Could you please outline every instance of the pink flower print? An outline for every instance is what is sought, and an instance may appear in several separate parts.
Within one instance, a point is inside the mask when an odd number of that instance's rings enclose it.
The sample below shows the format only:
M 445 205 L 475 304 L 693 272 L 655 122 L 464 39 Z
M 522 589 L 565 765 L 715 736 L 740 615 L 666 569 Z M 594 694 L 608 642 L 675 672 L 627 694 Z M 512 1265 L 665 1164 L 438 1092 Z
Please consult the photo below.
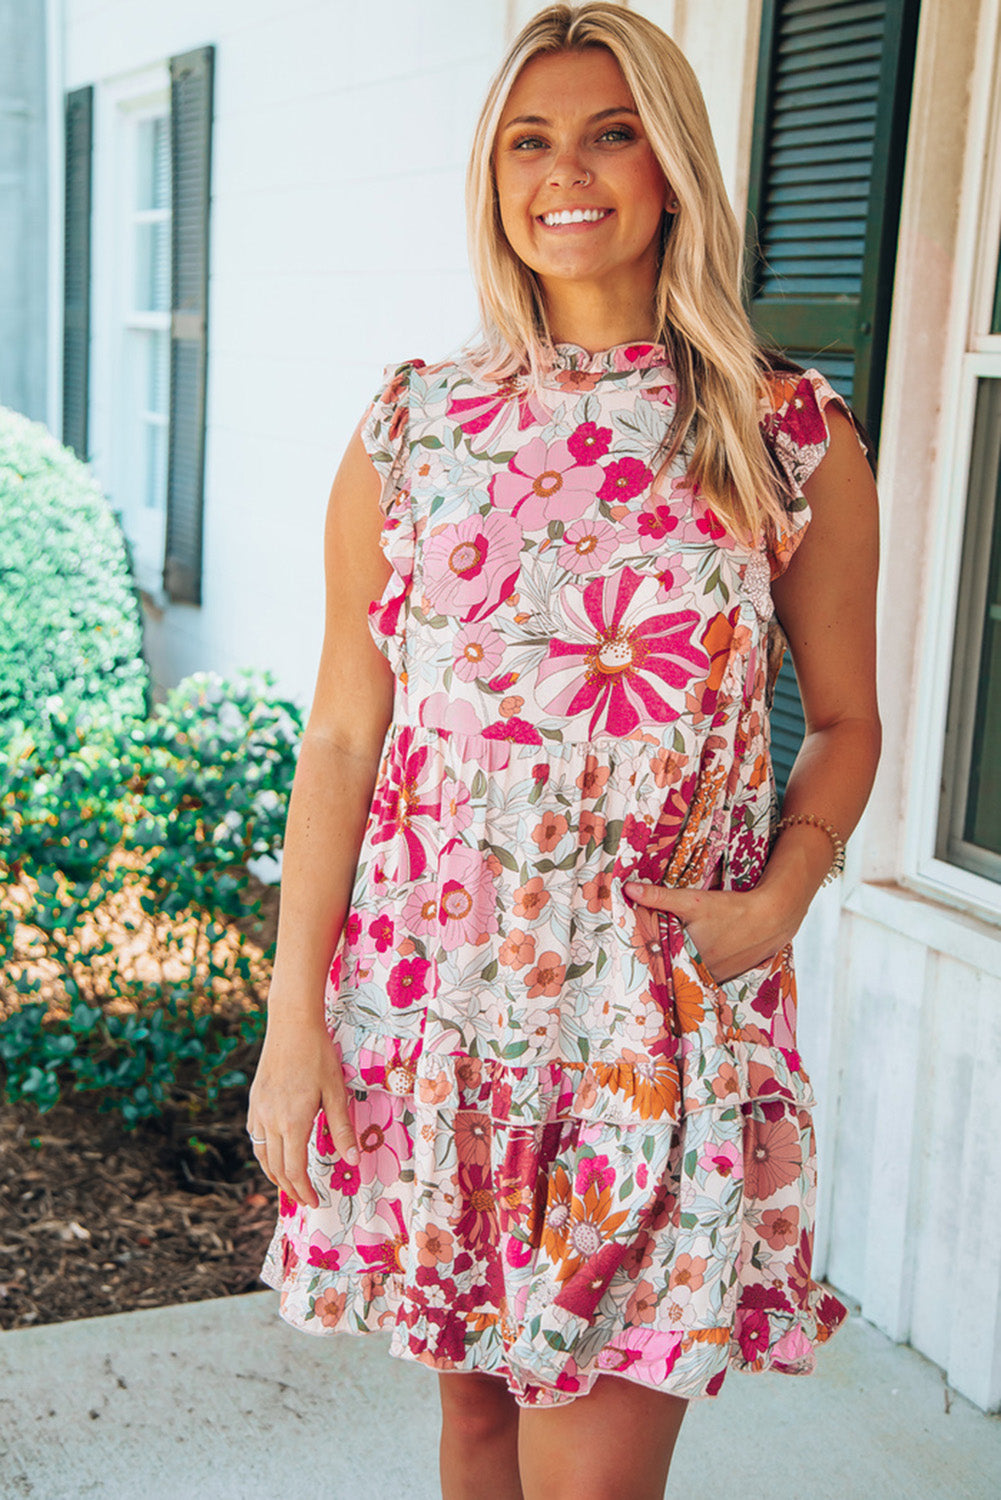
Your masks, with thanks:
M 704 1147 L 697 1165 L 706 1172 L 714 1172 L 725 1178 L 730 1178 L 736 1181 L 743 1177 L 743 1159 L 740 1151 L 730 1142 L 719 1144 L 709 1141 Z
M 576 462 L 583 465 L 595 463 L 607 454 L 611 445 L 612 433 L 611 429 L 598 427 L 594 422 L 587 422 L 582 424 L 568 436 L 567 445 Z
M 498 632 L 485 621 L 478 621 L 465 626 L 457 633 L 453 641 L 454 673 L 460 680 L 468 682 L 481 677 L 487 678 L 496 671 L 504 655 L 504 641 Z
M 510 752 L 505 743 L 483 739 L 483 726 L 472 704 L 463 699 L 451 698 L 444 692 L 431 694 L 419 702 L 418 715 L 421 725 L 456 733 L 454 748 L 459 760 L 487 772 L 504 769 L 510 761 Z
M 390 972 L 387 982 L 387 994 L 392 1006 L 398 1008 L 406 1008 L 418 1002 L 427 992 L 427 980 L 431 967 L 430 962 L 418 957 L 402 960 Z
M 477 396 L 450 400 L 446 412 L 447 417 L 456 421 L 468 438 L 483 433 L 494 423 L 508 415 L 513 403 L 517 403 L 517 427 L 520 432 L 534 425 L 543 425 L 549 420 L 549 414 L 534 393 L 524 388 L 522 378 L 515 376 L 501 381 L 489 392 Z
M 615 1170 L 610 1165 L 607 1155 L 583 1156 L 578 1166 L 574 1184 L 574 1191 L 582 1198 L 592 1184 L 596 1184 L 599 1193 L 607 1187 L 611 1188 L 615 1181 Z
M 370 840 L 375 845 L 392 840 L 398 844 L 402 879 L 418 879 L 427 867 L 429 850 L 425 842 L 437 824 L 440 814 L 440 791 L 427 779 L 429 752 L 425 746 L 412 751 L 413 731 L 409 726 L 401 731 L 372 804 L 373 829 Z
M 618 539 L 615 529 L 608 522 L 599 519 L 594 521 L 578 520 L 566 529 L 563 543 L 557 556 L 560 566 L 576 574 L 592 571 L 600 567 L 612 556 L 618 544 Z
M 706 652 L 689 638 L 702 619 L 694 610 L 663 614 L 656 579 L 642 577 L 627 566 L 611 577 L 594 579 L 581 593 L 566 587 L 563 604 L 571 639 L 550 641 L 549 651 L 538 670 L 538 682 L 555 679 L 556 692 L 544 707 L 552 714 L 568 717 L 590 712 L 588 734 L 628 735 L 642 724 L 663 724 L 677 719 L 684 705 L 683 690 L 689 682 L 709 667 Z M 674 690 L 669 698 L 663 690 Z
M 444 527 L 427 541 L 424 551 L 424 587 L 430 606 L 441 614 L 460 617 L 465 623 L 481 618 L 496 609 L 512 590 L 518 575 L 522 533 L 510 516 L 494 512 L 484 516 L 474 515 Z
M 489 489 L 498 512 L 511 512 L 525 531 L 545 527 L 553 520 L 572 521 L 591 510 L 603 476 L 602 471 L 597 465 L 578 465 L 566 442 L 558 441 L 548 446 L 540 436 L 532 440 L 510 459 L 507 472 L 501 471 L 491 478 Z
M 315 1232 L 310 1239 L 309 1246 L 308 1264 L 317 1268 L 337 1272 L 347 1259 L 351 1248 L 346 1244 L 334 1245 L 326 1236 L 319 1232 Z
M 360 1170 L 363 1183 L 380 1182 L 387 1186 L 395 1181 L 400 1169 L 400 1153 L 394 1147 L 394 1142 L 407 1155 L 406 1133 L 395 1115 L 391 1097 L 372 1090 L 368 1095 L 365 1107 L 366 1123 L 359 1119 L 356 1126 L 358 1144 L 361 1155 Z
M 691 576 L 687 569 L 674 559 L 657 574 L 663 597 L 667 599 L 677 598 L 684 592 L 686 585 L 690 582 Z
M 629 457 L 610 463 L 605 469 L 603 481 L 598 492 L 599 498 L 608 502 L 623 502 L 639 494 L 649 486 L 653 478 L 652 471 L 638 459 Z
M 354 1231 L 356 1248 L 361 1259 L 371 1271 L 390 1275 L 400 1273 L 404 1268 L 404 1256 L 408 1241 L 402 1210 L 398 1202 L 383 1197 L 379 1202 L 378 1215 L 387 1224 L 388 1232 L 358 1228 Z
M 381 914 L 369 925 L 369 934 L 375 945 L 376 951 L 380 953 L 386 952 L 391 946 L 393 941 L 393 923 L 387 914 Z
M 437 930 L 438 896 L 438 889 L 436 881 L 426 881 L 416 886 L 409 895 L 404 906 L 402 916 L 402 925 L 410 932 L 422 937 L 428 936 Z
M 472 850 L 456 845 L 448 850 L 442 859 L 439 910 L 441 940 L 446 951 L 453 951 L 465 944 L 479 945 L 489 934 L 497 931 L 496 884 L 484 857 Z
M 470 805 L 470 792 L 465 783 L 457 780 L 449 779 L 442 782 L 442 801 L 441 810 L 442 822 L 448 836 L 458 835 L 471 823 L 473 814 Z
M 567 966 L 560 962 L 558 952 L 546 951 L 539 956 L 538 964 L 530 970 L 525 977 L 528 998 L 533 999 L 541 995 L 548 997 L 557 997 L 561 994 Z
M 540 853 L 552 852 L 561 841 L 567 832 L 569 827 L 567 818 L 563 815 L 549 811 L 543 814 L 542 819 L 533 830 L 531 835 L 532 839 L 537 845 Z

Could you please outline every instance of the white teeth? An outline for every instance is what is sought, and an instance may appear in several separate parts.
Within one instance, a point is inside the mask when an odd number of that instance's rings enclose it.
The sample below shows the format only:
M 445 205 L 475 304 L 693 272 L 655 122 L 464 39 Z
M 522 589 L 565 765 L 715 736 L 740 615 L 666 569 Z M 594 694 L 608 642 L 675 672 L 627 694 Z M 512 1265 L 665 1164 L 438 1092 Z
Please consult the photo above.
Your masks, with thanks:
M 551 227 L 555 225 L 588 222 L 596 222 L 606 217 L 609 211 L 600 209 L 576 209 L 547 214 L 542 216 L 543 221 L 546 225 Z

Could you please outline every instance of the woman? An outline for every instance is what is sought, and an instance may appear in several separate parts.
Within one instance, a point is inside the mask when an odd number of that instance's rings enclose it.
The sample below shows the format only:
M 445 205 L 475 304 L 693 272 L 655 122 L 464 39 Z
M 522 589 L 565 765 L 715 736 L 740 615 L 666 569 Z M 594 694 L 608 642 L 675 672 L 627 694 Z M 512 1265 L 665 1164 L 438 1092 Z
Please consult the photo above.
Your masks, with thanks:
M 729 1365 L 802 1372 L 845 1310 L 809 1277 L 815 1178 L 810 1087 L 795 1048 L 795 995 L 789 943 L 862 812 L 879 754 L 873 640 L 877 508 L 869 470 L 845 408 L 821 376 L 766 369 L 739 303 L 739 235 L 725 196 L 703 102 L 690 67 L 658 28 L 612 4 L 547 9 L 515 41 L 483 108 L 468 173 L 471 244 L 483 309 L 484 342 L 453 361 L 399 366 L 361 424 L 333 485 L 327 524 L 328 620 L 317 690 L 292 795 L 268 1032 L 250 1103 L 249 1126 L 263 1170 L 282 1190 L 282 1214 L 266 1270 L 290 1322 L 311 1332 L 393 1329 L 393 1352 L 441 1371 L 443 1494 L 456 1497 L 660 1496 L 687 1399 L 717 1393 Z M 768 758 L 766 705 L 778 618 L 794 655 L 808 727 L 778 818 Z

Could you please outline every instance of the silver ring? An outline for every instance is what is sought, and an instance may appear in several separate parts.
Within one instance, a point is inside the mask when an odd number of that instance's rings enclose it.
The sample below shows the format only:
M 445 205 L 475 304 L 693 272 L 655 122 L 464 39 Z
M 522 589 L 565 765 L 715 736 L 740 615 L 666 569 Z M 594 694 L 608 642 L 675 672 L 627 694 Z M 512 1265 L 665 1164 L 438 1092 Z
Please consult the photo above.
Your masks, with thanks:
M 580 185 L 585 187 L 589 186 L 592 180 L 592 174 L 586 169 L 584 180 L 580 180 Z
M 248 1131 L 248 1135 L 252 1144 L 259 1145 L 266 1142 L 266 1137 L 256 1137 Z

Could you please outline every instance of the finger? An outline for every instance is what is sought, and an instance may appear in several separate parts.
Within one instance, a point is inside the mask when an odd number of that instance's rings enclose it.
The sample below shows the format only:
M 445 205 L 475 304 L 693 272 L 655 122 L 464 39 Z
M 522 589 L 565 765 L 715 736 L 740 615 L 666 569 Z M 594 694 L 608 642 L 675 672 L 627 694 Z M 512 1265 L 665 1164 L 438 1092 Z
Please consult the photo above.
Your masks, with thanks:
M 286 1174 L 292 1187 L 293 1195 L 300 1204 L 314 1208 L 319 1207 L 319 1198 L 308 1174 L 308 1153 L 307 1138 L 294 1142 L 290 1138 L 285 1141 L 284 1156 Z
M 352 1166 L 357 1166 L 361 1160 L 356 1136 L 349 1115 L 345 1088 L 342 1082 L 341 1087 L 323 1095 L 323 1106 L 329 1132 L 337 1153 Z
M 299 1202 L 285 1168 L 284 1144 L 283 1137 L 279 1134 L 275 1134 L 268 1137 L 268 1156 L 269 1166 L 274 1175 L 272 1179 L 281 1192 L 294 1201 Z
M 631 880 L 625 883 L 623 889 L 625 894 L 636 903 L 663 912 L 675 915 L 685 923 L 694 916 L 699 904 L 699 896 L 688 889 L 676 887 L 668 887 Z

